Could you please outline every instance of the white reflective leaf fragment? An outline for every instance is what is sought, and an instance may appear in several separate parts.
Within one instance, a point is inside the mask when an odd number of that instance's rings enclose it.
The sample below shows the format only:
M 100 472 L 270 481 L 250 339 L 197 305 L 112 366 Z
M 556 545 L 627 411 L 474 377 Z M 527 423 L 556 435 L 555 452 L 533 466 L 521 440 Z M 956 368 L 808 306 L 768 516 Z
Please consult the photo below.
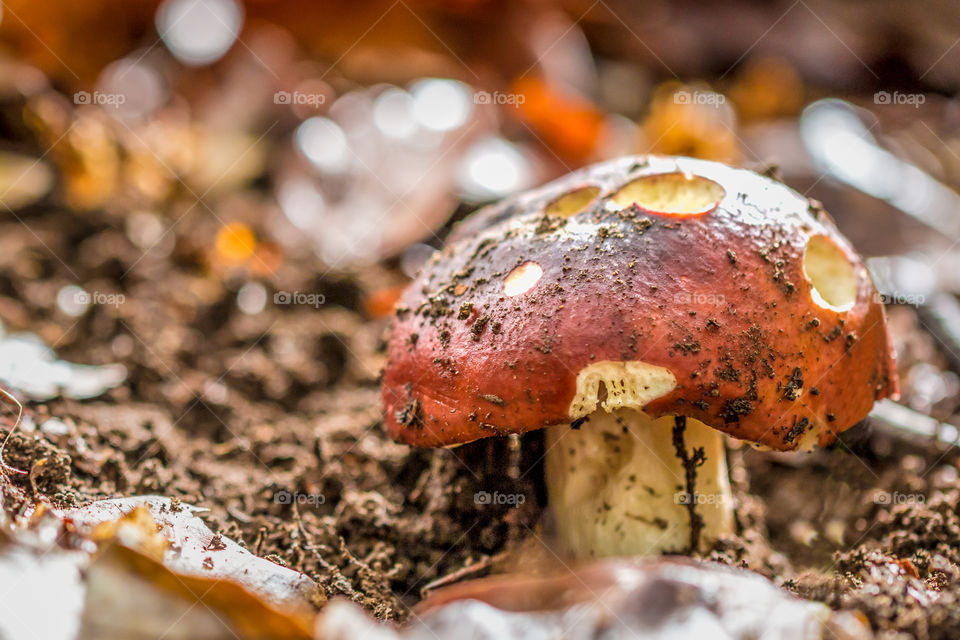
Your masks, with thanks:
M 18 391 L 34 400 L 45 401 L 61 395 L 69 398 L 82 399 L 95 397 L 120 384 L 126 379 L 127 371 L 123 365 L 113 364 L 99 366 L 75 364 L 57 359 L 56 354 L 34 333 L 18 333 L 0 337 L 0 384 L 10 391 Z
M 0 636 L 6 640 L 85 640 L 89 638 L 150 638 L 224 640 L 235 638 L 286 638 L 309 640 L 316 609 L 326 601 L 323 592 L 308 576 L 258 557 L 225 536 L 217 536 L 196 516 L 202 509 L 156 496 L 97 501 L 83 507 L 62 511 L 42 506 L 8 524 L 0 534 Z
M 150 495 L 98 501 L 84 507 L 64 512 L 81 531 L 91 529 L 100 523 L 115 521 L 142 506 L 148 508 L 159 529 L 159 533 L 170 541 L 170 546 L 164 555 L 164 565 L 173 572 L 218 580 L 229 580 L 239 584 L 274 605 L 285 607 L 299 607 L 316 600 L 319 594 L 317 585 L 305 575 L 257 556 L 225 536 L 218 537 L 218 545 L 210 546 L 215 534 L 196 514 L 207 510 L 183 503 L 173 507 L 169 498 Z
M 856 640 L 871 638 L 870 630 L 849 613 L 832 613 L 826 605 L 797 599 L 757 573 L 711 562 L 638 557 L 605 560 L 533 579 L 528 575 L 502 575 L 453 585 L 432 593 L 418 608 L 418 614 L 410 627 L 399 633 L 375 628 L 352 603 L 334 602 L 320 617 L 317 628 L 324 640 L 352 640 L 374 629 L 377 638 L 401 640 L 442 640 L 467 637 L 477 640 L 584 640 L 602 637 L 611 640 L 684 640 L 690 638 L 711 638 L 719 640 L 812 640 L 826 637 Z
M 38 540 L 33 540 L 33 544 L 17 544 L 8 540 L 0 544 L 0 636 L 6 640 L 33 640 L 39 638 L 47 640 L 71 640 L 77 637 L 86 592 L 81 579 L 81 570 L 87 561 L 87 554 L 79 552 L 52 551 Z M 50 615 L 50 609 L 55 609 L 55 615 Z

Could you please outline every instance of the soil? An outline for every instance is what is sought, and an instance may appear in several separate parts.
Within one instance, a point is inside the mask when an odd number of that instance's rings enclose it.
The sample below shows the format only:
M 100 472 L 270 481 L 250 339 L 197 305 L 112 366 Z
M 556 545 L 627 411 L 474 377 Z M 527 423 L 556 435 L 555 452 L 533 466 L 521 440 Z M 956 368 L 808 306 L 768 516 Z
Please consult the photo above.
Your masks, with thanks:
M 28 474 L 1 476 L 3 509 L 12 516 L 41 501 L 67 507 L 102 498 L 154 493 L 205 507 L 209 526 L 261 555 L 310 575 L 331 595 L 345 594 L 380 618 L 403 622 L 430 582 L 481 576 L 502 564 L 505 552 L 543 538 L 542 436 L 535 432 L 520 438 L 494 438 L 453 449 L 414 449 L 393 443 L 382 430 L 378 379 L 386 320 L 365 313 L 368 296 L 403 281 L 393 264 L 349 272 L 323 271 L 312 256 L 291 251 L 274 275 L 260 276 L 248 265 L 220 267 L 208 257 L 218 224 L 201 207 L 189 212 L 175 225 L 165 249 L 144 250 L 132 242 L 124 219 L 103 211 L 78 214 L 47 203 L 0 221 L 0 316 L 7 331 L 36 332 L 65 359 L 90 364 L 120 362 L 128 366 L 128 383 L 88 402 L 65 399 L 26 404 L 26 421 L 8 441 L 4 461 Z M 761 572 L 803 597 L 861 612 L 882 637 L 950 638 L 960 636 L 960 493 L 955 450 L 874 433 L 863 423 L 831 449 L 812 454 L 776 454 L 734 448 L 731 457 L 741 535 L 721 542 L 706 556 Z M 951 391 L 923 410 L 952 421 L 958 406 L 955 377 L 912 307 L 891 308 L 891 323 L 901 355 L 905 404 L 922 406 L 932 374 Z M 77 320 L 57 309 L 57 291 L 76 282 L 93 291 L 123 294 L 123 303 L 94 305 Z M 251 316 L 238 308 L 237 291 L 254 280 L 267 287 L 268 304 Z M 325 296 L 323 305 L 271 304 L 275 292 L 306 292 Z M 260 233 L 259 201 L 250 199 L 248 223 Z M 476 496 L 482 492 L 525 496 L 503 504 Z M 43 429 L 50 416 L 65 422 L 68 431 Z M 9 408 L 2 434 L 10 430 L 17 412 Z M 926 376 L 913 375 L 921 362 Z
M 208 524 L 264 556 L 312 575 L 331 594 L 346 594 L 379 617 L 401 620 L 426 583 L 489 557 L 538 521 L 536 474 L 510 473 L 503 461 L 535 466 L 537 446 L 510 455 L 510 440 L 494 440 L 455 450 L 412 450 L 389 441 L 380 430 L 379 371 L 385 320 L 370 320 L 361 310 L 366 292 L 398 276 L 365 268 L 363 277 L 345 273 L 316 274 L 314 260 L 292 256 L 267 285 L 271 301 L 276 290 L 310 292 L 326 296 L 322 307 L 268 304 L 260 314 L 248 315 L 237 309 L 237 290 L 253 276 L 243 267 L 215 274 L 197 241 L 211 225 L 207 215 L 189 215 L 177 225 L 174 251 L 142 253 L 123 233 L 123 220 L 90 214 L 81 219 L 63 210 L 41 209 L 23 219 L 0 222 L 0 237 L 9 248 L 0 259 L 0 318 L 8 332 L 28 330 L 43 336 L 65 360 L 87 363 L 123 362 L 130 372 L 126 385 L 89 402 L 64 399 L 25 405 L 25 425 L 14 432 L 6 447 L 5 463 L 29 473 L 2 477 L 3 508 L 12 515 L 41 500 L 65 507 L 103 498 L 156 493 L 208 508 Z M 95 305 L 77 321 L 57 310 L 56 291 L 78 281 L 90 291 L 107 290 L 126 296 L 120 305 Z M 506 485 L 531 497 L 519 506 L 475 503 L 475 492 L 503 490 Z M 43 423 L 53 415 L 70 427 L 66 435 L 45 433 Z M 17 411 L 6 406 L 5 429 L 11 427 Z

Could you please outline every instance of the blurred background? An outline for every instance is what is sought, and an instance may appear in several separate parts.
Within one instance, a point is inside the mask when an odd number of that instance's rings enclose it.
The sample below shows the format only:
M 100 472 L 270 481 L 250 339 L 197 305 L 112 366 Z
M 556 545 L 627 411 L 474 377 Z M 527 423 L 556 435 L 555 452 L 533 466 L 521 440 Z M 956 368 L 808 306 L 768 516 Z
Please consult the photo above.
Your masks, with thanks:
M 918 12 L 900 2 L 662 2 L 507 0 L 398 0 L 392 2 L 185 0 L 74 3 L 14 0 L 4 3 L 0 31 L 3 158 L 0 166 L 4 205 L 15 213 L 51 201 L 78 213 L 98 211 L 119 222 L 147 264 L 124 265 L 121 283 L 179 245 L 185 229 L 212 270 L 231 271 L 241 264 L 252 281 L 270 281 L 290 253 L 312 252 L 323 267 L 333 269 L 397 258 L 408 275 L 438 241 L 446 224 L 477 205 L 541 183 L 592 161 L 643 152 L 697 156 L 757 168 L 775 166 L 790 184 L 826 201 L 832 211 L 876 207 L 873 221 L 894 226 L 885 237 L 857 224 L 845 229 L 866 253 L 889 253 L 928 239 L 910 215 L 951 238 L 960 226 L 935 200 L 952 198 L 937 187 L 954 184 L 960 167 L 955 91 L 960 80 L 960 12 L 951 2 L 933 2 Z M 827 96 L 846 102 L 822 104 L 803 124 L 803 108 Z M 903 204 L 898 187 L 925 202 Z M 907 165 L 923 172 L 905 183 Z
M 636 153 L 688 154 L 767 172 L 822 203 L 868 260 L 889 310 L 903 381 L 903 407 L 891 421 L 954 442 L 960 422 L 960 198 L 960 4 L 944 0 L 916 4 L 893 0 L 666 1 L 588 0 L 142 0 L 137 2 L 4 0 L 0 14 L 0 380 L 30 404 L 6 460 L 30 476 L 2 476 L 8 511 L 39 496 L 66 503 L 138 493 L 163 493 L 205 505 L 217 524 L 256 551 L 318 576 L 329 592 L 393 603 L 377 615 L 392 616 L 424 583 L 496 552 L 536 521 L 536 504 L 495 514 L 469 502 L 471 478 L 450 461 L 451 452 L 411 452 L 387 441 L 378 426 L 383 331 L 398 294 L 455 223 L 481 205 L 550 180 L 591 162 Z M 783 512 L 770 522 L 780 545 L 826 519 L 811 502 L 811 513 Z M 280 488 L 327 496 L 294 527 L 287 506 L 272 498 Z M 95 370 L 64 369 L 48 350 Z M 482 459 L 491 470 L 513 451 Z M 484 484 L 509 481 L 497 468 Z M 96 395 L 97 405 L 69 401 Z M 828 558 L 835 544 L 816 549 Z

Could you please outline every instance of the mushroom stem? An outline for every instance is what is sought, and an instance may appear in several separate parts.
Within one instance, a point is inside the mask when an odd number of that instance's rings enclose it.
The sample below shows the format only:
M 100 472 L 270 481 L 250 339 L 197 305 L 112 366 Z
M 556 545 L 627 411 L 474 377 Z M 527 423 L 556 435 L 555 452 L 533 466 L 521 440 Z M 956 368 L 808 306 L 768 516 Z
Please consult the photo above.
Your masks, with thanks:
M 611 412 L 600 409 L 590 414 L 577 430 L 565 424 L 547 429 L 546 477 L 550 506 L 562 546 L 576 557 L 657 554 L 667 552 L 689 552 L 693 540 L 698 538 L 701 550 L 720 536 L 733 532 L 732 497 L 728 480 L 723 434 L 692 418 L 682 422 L 670 416 L 655 419 L 640 411 L 625 408 Z

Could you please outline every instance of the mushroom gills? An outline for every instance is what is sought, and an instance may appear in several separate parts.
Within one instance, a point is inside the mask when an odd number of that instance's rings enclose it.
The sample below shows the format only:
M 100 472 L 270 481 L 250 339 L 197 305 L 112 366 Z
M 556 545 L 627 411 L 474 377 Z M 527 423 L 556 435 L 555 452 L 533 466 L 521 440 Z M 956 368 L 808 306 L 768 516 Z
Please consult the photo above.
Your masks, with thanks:
M 609 412 L 601 408 L 591 413 L 577 430 L 566 424 L 547 428 L 546 477 L 549 503 L 560 544 L 569 553 L 579 558 L 689 551 L 691 522 L 686 472 L 674 443 L 675 418 L 671 416 L 656 418 L 636 409 L 619 409 Z M 696 470 L 694 489 L 695 513 L 703 520 L 698 543 L 702 550 L 713 540 L 734 530 L 732 505 L 722 433 L 701 422 L 687 418 L 683 432 L 684 447 L 690 457 L 697 448 L 702 448 L 706 459 Z

